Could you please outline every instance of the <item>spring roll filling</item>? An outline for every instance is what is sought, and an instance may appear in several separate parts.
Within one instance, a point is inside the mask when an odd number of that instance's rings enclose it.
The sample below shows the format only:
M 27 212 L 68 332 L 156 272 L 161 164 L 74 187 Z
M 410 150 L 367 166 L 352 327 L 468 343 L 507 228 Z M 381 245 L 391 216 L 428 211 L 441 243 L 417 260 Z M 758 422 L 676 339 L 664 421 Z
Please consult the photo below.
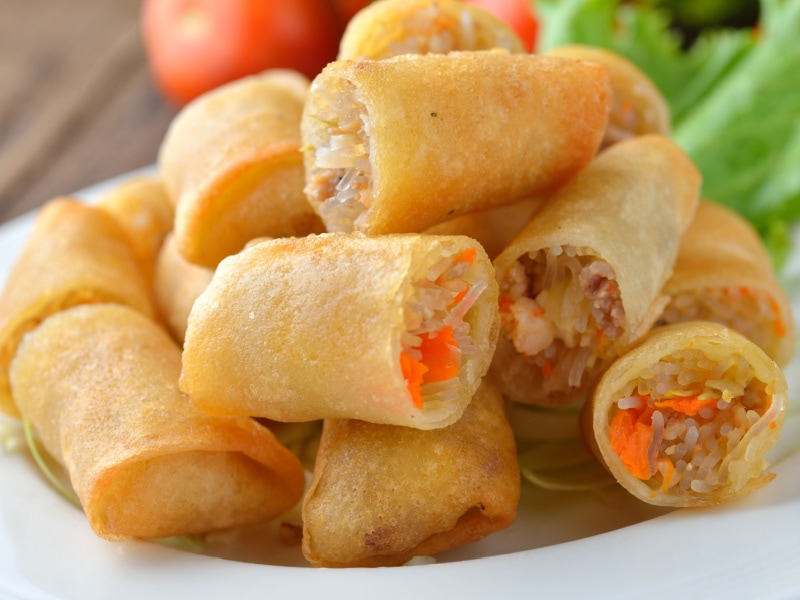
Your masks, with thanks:
M 366 110 L 363 104 L 357 100 L 354 90 L 348 82 L 342 82 L 343 88 L 336 90 L 319 90 L 324 105 L 314 117 L 317 124 L 310 132 L 309 144 L 314 150 L 314 162 L 310 171 L 305 191 L 310 200 L 316 205 L 328 231 L 352 232 L 359 217 L 372 204 L 372 169 L 369 157 L 369 137 L 368 124 L 364 117 Z
M 739 332 L 762 348 L 770 348 L 775 338 L 783 338 L 787 333 L 786 327 L 781 318 L 780 311 L 774 298 L 763 292 L 745 287 L 710 288 L 677 294 L 671 298 L 660 319 L 661 324 L 666 324 L 696 320 L 706 320 L 721 323 Z
M 468 10 L 461 10 L 457 18 L 442 11 L 434 2 L 431 6 L 418 8 L 401 20 L 397 27 L 399 33 L 397 39 L 391 42 L 383 52 L 374 57 L 380 59 L 405 54 L 425 54 L 429 53 L 442 54 L 458 50 L 478 50 L 483 47 L 480 43 L 481 28 Z M 495 46 L 512 51 L 513 47 L 512 38 L 493 40 Z
M 470 333 L 470 325 L 464 319 L 467 312 L 488 285 L 485 279 L 477 278 L 470 271 L 476 252 L 474 248 L 469 248 L 459 254 L 447 249 L 440 259 L 432 265 L 422 277 L 412 282 L 412 292 L 404 306 L 404 318 L 405 330 L 401 335 L 400 366 L 412 399 L 416 407 L 421 409 L 426 402 L 448 402 L 457 398 L 460 381 L 459 376 L 463 362 L 476 352 Z
M 764 464 L 755 454 L 759 446 L 750 442 L 774 423 L 770 388 L 755 377 L 753 367 L 742 356 L 732 355 L 717 364 L 697 349 L 688 349 L 670 355 L 639 375 L 629 386 L 611 409 L 610 439 L 612 447 L 628 471 L 655 491 L 680 495 L 709 494 L 726 486 L 738 491 L 750 479 L 761 475 Z
M 614 271 L 606 262 L 601 260 L 589 249 L 567 246 L 556 246 L 523 256 L 512 266 L 501 286 L 500 310 L 502 331 L 518 352 L 514 359 L 522 363 L 509 371 L 520 371 L 527 365 L 535 365 L 540 370 L 542 379 L 551 379 L 556 372 L 563 375 L 564 384 L 569 387 L 579 387 L 585 373 L 593 368 L 599 359 L 608 359 L 619 353 L 615 341 L 623 334 L 625 316 Z

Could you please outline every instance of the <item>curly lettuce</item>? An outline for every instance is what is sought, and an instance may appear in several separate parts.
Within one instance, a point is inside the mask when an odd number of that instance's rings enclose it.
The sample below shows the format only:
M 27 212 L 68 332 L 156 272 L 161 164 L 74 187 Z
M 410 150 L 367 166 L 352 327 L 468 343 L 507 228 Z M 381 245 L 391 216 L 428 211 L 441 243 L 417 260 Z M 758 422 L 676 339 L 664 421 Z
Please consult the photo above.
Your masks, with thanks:
M 607 48 L 625 56 L 645 71 L 664 94 L 672 110 L 674 137 L 703 172 L 703 197 L 725 204 L 739 212 L 759 230 L 778 265 L 789 250 L 789 228 L 800 219 L 800 86 L 797 79 L 800 66 L 800 2 L 788 0 L 760 0 L 760 22 L 757 29 L 708 29 L 686 50 L 680 35 L 671 29 L 668 14 L 650 5 L 623 3 L 617 0 L 535 0 L 535 6 L 541 20 L 540 51 L 567 43 L 584 43 Z

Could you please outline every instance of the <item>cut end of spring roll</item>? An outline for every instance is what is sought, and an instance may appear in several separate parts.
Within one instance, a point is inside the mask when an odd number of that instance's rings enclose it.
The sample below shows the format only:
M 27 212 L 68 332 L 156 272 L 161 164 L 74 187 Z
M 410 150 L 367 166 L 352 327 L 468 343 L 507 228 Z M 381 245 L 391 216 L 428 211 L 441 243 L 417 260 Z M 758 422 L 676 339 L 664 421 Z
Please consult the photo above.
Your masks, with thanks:
M 353 420 L 329 420 L 325 422 L 313 478 L 303 504 L 303 553 L 313 565 L 324 567 L 369 567 L 401 565 L 416 556 L 430 556 L 451 548 L 476 541 L 510 525 L 514 520 L 520 492 L 520 482 L 514 437 L 506 418 L 502 395 L 490 382 L 484 381 L 461 419 L 448 427 L 430 432 Z
M 278 443 L 269 430 L 246 417 L 211 417 L 200 412 L 178 388 L 181 350 L 157 324 L 130 308 L 112 303 L 73 307 L 48 318 L 24 339 L 11 366 L 11 383 L 21 411 L 48 452 L 65 467 L 94 532 L 104 539 L 153 538 L 204 532 L 261 522 L 283 513 L 299 501 L 305 485 L 304 474 L 298 459 Z
M 8 382 L 8 367 L 23 336 L 51 314 L 78 304 L 105 302 L 116 302 L 129 305 L 148 316 L 155 314 L 149 287 L 125 232 L 114 218 L 103 209 L 87 205 L 70 198 L 58 198 L 47 203 L 38 213 L 28 240 L 12 268 L 0 298 L 0 411 L 12 416 L 19 416 Z
M 307 197 L 329 231 L 360 231 L 371 235 L 422 231 L 462 214 L 502 206 L 552 190 L 566 182 L 591 161 L 597 150 L 606 126 L 612 93 L 606 67 L 597 63 L 493 50 L 420 55 L 403 55 L 384 60 L 338 61 L 329 64 L 312 83 L 302 122 Z
M 603 376 L 590 402 L 585 405 L 585 423 L 590 423 L 586 436 L 604 463 L 620 484 L 639 499 L 655 505 L 682 507 L 715 505 L 747 494 L 773 480 L 765 456 L 779 437 L 786 411 L 787 383 L 778 366 L 759 348 L 740 334 L 717 323 L 695 321 L 656 328 L 646 339 L 615 362 Z
M 679 147 L 662 136 L 648 135 L 623 141 L 600 153 L 593 163 L 553 195 L 493 263 L 500 287 L 501 334 L 492 366 L 506 394 L 513 400 L 529 404 L 558 405 L 580 401 L 612 360 L 652 328 L 668 299 L 661 292 L 672 271 L 682 233 L 692 219 L 700 194 L 700 173 Z
M 476 241 L 460 236 L 393 235 L 369 237 L 358 234 L 325 234 L 317 236 L 262 242 L 221 263 L 210 284 L 194 304 L 189 319 L 184 348 L 181 386 L 203 410 L 218 413 L 244 414 L 282 421 L 301 421 L 328 418 L 354 418 L 426 429 L 446 426 L 459 418 L 490 364 L 498 329 L 497 288 L 489 259 Z
M 451 51 L 477 50 L 499 48 L 514 52 L 523 52 L 522 43 L 514 31 L 502 21 L 481 7 L 454 0 L 380 0 L 370 4 L 360 11 L 350 20 L 340 43 L 338 60 L 359 59 L 383 59 L 402 54 L 423 54 L 432 53 L 445 54 Z

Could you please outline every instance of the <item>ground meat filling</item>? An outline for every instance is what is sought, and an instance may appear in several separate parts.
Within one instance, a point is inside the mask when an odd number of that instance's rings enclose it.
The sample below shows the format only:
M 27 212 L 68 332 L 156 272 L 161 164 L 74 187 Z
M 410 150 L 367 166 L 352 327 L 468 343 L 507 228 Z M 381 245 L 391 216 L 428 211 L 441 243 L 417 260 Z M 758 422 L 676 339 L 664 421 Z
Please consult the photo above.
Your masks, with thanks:
M 359 217 L 371 204 L 372 194 L 368 126 L 362 117 L 366 112 L 364 107 L 356 98 L 351 88 L 321 93 L 320 109 L 313 117 L 319 125 L 310 129 L 308 144 L 314 153 L 314 161 L 305 191 L 312 203 L 316 205 L 328 231 L 352 232 Z
M 470 333 L 470 325 L 464 319 L 467 312 L 488 285 L 486 280 L 475 277 L 470 268 L 476 251 L 471 248 L 459 254 L 452 252 L 446 254 L 429 269 L 425 276 L 413 282 L 412 292 L 404 307 L 404 316 L 406 329 L 401 338 L 401 367 L 414 403 L 420 409 L 425 402 L 436 401 L 447 402 L 457 397 L 460 382 L 459 375 L 463 362 L 476 351 Z
M 775 346 L 776 339 L 786 335 L 786 329 L 780 317 L 779 309 L 774 299 L 761 292 L 742 287 L 708 288 L 690 293 L 684 293 L 673 296 L 660 318 L 660 324 L 668 324 L 693 320 L 705 320 L 719 323 L 739 332 L 768 352 Z
M 691 349 L 674 354 L 655 364 L 631 385 L 628 394 L 621 398 L 611 410 L 610 433 L 612 447 L 629 472 L 649 485 L 654 491 L 682 495 L 705 495 L 724 487 L 740 489 L 749 479 L 761 475 L 763 465 L 760 460 L 746 461 L 749 453 L 736 451 L 740 444 L 745 444 L 760 430 L 768 426 L 770 401 L 764 383 L 754 378 L 753 367 L 743 357 L 731 356 L 719 363 L 713 362 L 699 350 Z
M 555 246 L 532 255 L 525 255 L 514 264 L 501 286 L 501 324 L 505 335 L 525 362 L 540 368 L 543 380 L 551 379 L 555 372 L 565 375 L 565 386 L 579 388 L 586 372 L 594 367 L 599 361 L 613 357 L 617 352 L 616 340 L 622 335 L 625 317 L 613 269 L 588 249 L 571 246 Z

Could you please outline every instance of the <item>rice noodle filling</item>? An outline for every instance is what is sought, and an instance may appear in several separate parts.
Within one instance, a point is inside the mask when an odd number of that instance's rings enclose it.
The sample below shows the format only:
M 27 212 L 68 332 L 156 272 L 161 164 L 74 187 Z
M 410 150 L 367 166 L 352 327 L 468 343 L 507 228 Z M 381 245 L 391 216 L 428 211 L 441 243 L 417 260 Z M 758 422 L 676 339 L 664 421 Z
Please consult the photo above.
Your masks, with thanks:
M 625 315 L 613 269 L 589 249 L 565 245 L 542 250 L 535 254 L 522 256 L 511 268 L 501 287 L 501 325 L 506 336 L 526 363 L 538 366 L 544 379 L 550 378 L 555 370 L 566 375 L 566 386 L 574 388 L 580 387 L 586 372 L 590 370 L 601 360 L 610 359 L 618 353 L 616 341 L 624 332 Z
M 322 106 L 314 117 L 321 126 L 310 129 L 309 145 L 314 151 L 314 162 L 310 171 L 305 191 L 312 204 L 316 205 L 328 231 L 352 232 L 359 217 L 372 203 L 372 171 L 369 159 L 369 140 L 368 125 L 364 118 L 365 108 L 356 98 L 353 90 L 348 88 L 334 91 L 319 90 Z
M 403 35 L 394 41 L 382 52 L 373 57 L 378 59 L 405 54 L 426 54 L 430 53 L 441 54 L 459 50 L 464 51 L 485 49 L 487 45 L 481 42 L 481 26 L 473 18 L 468 10 L 461 10 L 457 19 L 441 11 L 438 6 L 421 7 L 403 19 L 398 26 Z M 511 36 L 491 40 L 491 46 L 512 50 L 514 45 Z
M 689 349 L 674 354 L 655 364 L 638 378 L 611 409 L 611 444 L 627 469 L 654 490 L 675 495 L 710 494 L 722 488 L 738 491 L 751 479 L 761 475 L 766 465 L 763 460 L 753 460 L 750 443 L 775 417 L 770 410 L 772 404 L 765 384 L 755 378 L 753 368 L 746 359 L 735 355 L 718 363 L 710 360 L 700 350 Z M 642 457 L 643 446 L 636 436 L 640 436 L 643 430 L 649 435 L 649 443 Z M 624 423 L 626 417 L 638 422 L 636 431 Z
M 769 353 L 776 343 L 776 338 L 783 337 L 786 333 L 775 302 L 768 294 L 747 288 L 717 287 L 698 290 L 674 295 L 660 317 L 660 324 L 667 324 L 697 320 L 707 320 L 722 324 L 739 332 Z
M 476 352 L 470 333 L 470 324 L 464 320 L 465 315 L 489 284 L 484 280 L 471 281 L 470 274 L 471 263 L 463 259 L 464 253 L 457 255 L 444 253 L 442 258 L 429 268 L 426 275 L 412 282 L 412 292 L 404 306 L 405 331 L 401 335 L 401 353 L 425 365 L 426 356 L 422 353 L 425 339 L 434 339 L 445 331 L 452 331 L 452 342 L 446 345 L 455 359 L 456 368 L 451 377 L 444 379 L 423 383 L 420 389 L 423 400 L 451 401 L 457 398 L 460 381 L 458 375 L 465 360 Z

